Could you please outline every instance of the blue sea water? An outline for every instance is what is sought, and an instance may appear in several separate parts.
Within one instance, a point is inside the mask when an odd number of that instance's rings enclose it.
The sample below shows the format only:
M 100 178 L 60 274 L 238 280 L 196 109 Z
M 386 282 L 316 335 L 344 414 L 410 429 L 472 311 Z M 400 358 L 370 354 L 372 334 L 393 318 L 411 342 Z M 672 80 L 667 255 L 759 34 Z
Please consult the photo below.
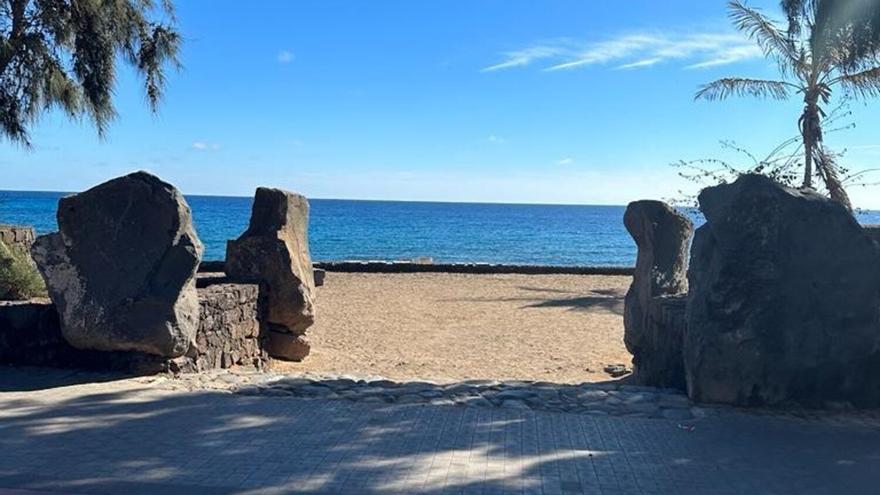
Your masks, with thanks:
M 636 249 L 622 222 L 625 206 L 524 205 L 504 204 L 448 203 L 311 199 L 310 234 L 311 258 L 322 261 L 345 260 L 395 260 L 429 256 L 439 263 L 480 262 L 514 264 L 586 266 L 631 266 L 635 263 Z M 238 237 L 246 227 L 249 219 L 252 197 L 187 196 L 198 234 L 205 246 L 205 260 L 220 260 L 224 258 L 226 240 Z M 0 223 L 26 224 L 35 226 L 39 234 L 57 230 L 55 215 L 58 200 L 65 193 L 45 192 L 0 192 Z M 871 211 L 858 217 L 864 223 L 880 223 L 880 214 Z M 689 212 L 693 219 L 699 223 L 697 213 Z

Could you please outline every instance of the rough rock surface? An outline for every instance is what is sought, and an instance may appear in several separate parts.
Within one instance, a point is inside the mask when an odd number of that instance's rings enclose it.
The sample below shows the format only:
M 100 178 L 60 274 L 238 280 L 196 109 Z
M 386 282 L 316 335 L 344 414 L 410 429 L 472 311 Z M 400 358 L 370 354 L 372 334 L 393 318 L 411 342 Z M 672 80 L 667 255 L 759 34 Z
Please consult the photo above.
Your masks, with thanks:
M 880 247 L 880 225 L 873 224 L 871 225 L 862 225 L 867 235 Z
M 31 301 L 0 301 L 0 364 L 51 365 L 55 357 L 66 352 L 69 346 L 61 335 L 57 314 L 53 305 L 48 300 L 35 300 Z
M 636 380 L 643 384 L 684 389 L 684 377 L 681 353 L 681 345 L 683 334 L 683 299 L 673 297 L 687 292 L 687 269 L 688 249 L 693 230 L 692 222 L 670 206 L 660 201 L 637 201 L 628 205 L 624 218 L 625 226 L 637 244 L 638 256 L 632 283 L 625 297 L 624 323 L 625 327 L 624 341 L 628 350 L 632 354 Z
M 32 248 L 32 254 L 46 281 L 50 296 L 59 311 L 63 335 L 73 347 L 106 351 L 136 351 L 166 357 L 176 357 L 185 353 L 194 339 L 198 323 L 199 308 L 194 279 L 203 248 L 192 226 L 190 210 L 182 195 L 172 186 L 145 172 L 138 172 L 109 181 L 85 192 L 60 199 L 57 217 L 60 232 L 39 237 Z
M 830 402 L 850 402 L 861 407 L 880 406 L 880 250 L 847 210 L 818 194 L 785 188 L 766 178 L 750 174 L 731 184 L 709 188 L 700 193 L 699 202 L 708 222 L 697 230 L 692 250 L 686 336 L 684 342 L 684 360 L 689 395 L 693 400 L 744 405 L 775 405 L 794 402 L 815 406 Z
M 269 330 L 265 332 L 263 343 L 265 347 L 273 357 L 290 361 L 300 361 L 310 354 L 311 347 L 310 343 L 306 337 L 301 335 L 296 335 Z
M 16 225 L 10 225 L 0 224 L 0 242 L 13 249 L 25 254 L 30 258 L 30 249 L 35 239 L 35 232 L 33 227 Z
M 58 314 L 54 305 L 49 300 L 38 300 L 11 302 L 0 302 L 0 364 L 8 365 L 41 366 L 57 368 L 71 368 L 95 371 L 108 371 L 141 374 L 152 374 L 165 370 L 163 359 L 157 356 L 135 352 L 110 352 L 76 349 L 66 341 L 61 332 Z
M 313 300 L 315 289 L 313 270 L 308 248 L 308 227 L 309 205 L 306 198 L 297 194 L 277 189 L 257 188 L 249 227 L 237 240 L 229 241 L 227 246 L 226 273 L 233 281 L 260 282 L 266 302 L 263 321 L 270 331 L 300 336 L 314 323 L 314 307 Z M 274 357 L 291 360 L 287 339 L 267 339 L 266 349 Z M 308 348 L 298 347 L 307 354 Z
M 198 293 L 200 308 L 200 318 L 195 342 L 184 356 L 172 359 L 136 352 L 111 352 L 75 349 L 65 340 L 61 332 L 58 314 L 53 304 L 47 300 L 36 300 L 21 302 L 0 302 L 0 364 L 11 364 L 150 374 L 165 371 L 189 373 L 240 366 L 265 370 L 269 360 L 261 345 L 259 317 L 259 289 L 257 285 L 229 283 L 221 279 L 204 277 L 199 279 Z
M 311 373 L 288 375 L 273 374 L 247 375 L 214 372 L 218 378 L 203 375 L 188 377 L 195 383 L 193 388 L 217 388 L 230 389 L 241 395 L 343 400 L 363 403 L 420 405 L 425 404 L 467 407 L 549 411 L 585 414 L 596 416 L 618 416 L 680 420 L 716 415 L 717 409 L 695 407 L 684 394 L 676 390 L 628 385 L 618 382 L 571 384 L 558 384 L 549 382 L 476 380 L 448 383 L 436 383 L 423 381 L 397 382 L 377 376 L 369 377 Z

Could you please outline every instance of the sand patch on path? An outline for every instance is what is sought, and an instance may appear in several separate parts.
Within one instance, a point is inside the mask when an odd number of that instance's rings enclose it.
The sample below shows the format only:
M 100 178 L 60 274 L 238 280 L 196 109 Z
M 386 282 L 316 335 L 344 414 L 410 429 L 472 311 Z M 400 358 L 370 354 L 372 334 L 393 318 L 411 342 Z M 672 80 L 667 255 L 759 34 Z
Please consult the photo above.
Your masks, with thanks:
M 447 381 L 472 379 L 539 380 L 570 383 L 610 379 L 601 369 L 607 364 L 631 362 L 623 343 L 623 298 L 631 278 L 621 276 L 545 275 L 388 274 L 328 273 L 325 286 L 317 289 L 317 323 L 309 331 L 312 354 L 302 363 L 277 363 L 276 370 L 379 375 L 397 380 L 421 379 Z

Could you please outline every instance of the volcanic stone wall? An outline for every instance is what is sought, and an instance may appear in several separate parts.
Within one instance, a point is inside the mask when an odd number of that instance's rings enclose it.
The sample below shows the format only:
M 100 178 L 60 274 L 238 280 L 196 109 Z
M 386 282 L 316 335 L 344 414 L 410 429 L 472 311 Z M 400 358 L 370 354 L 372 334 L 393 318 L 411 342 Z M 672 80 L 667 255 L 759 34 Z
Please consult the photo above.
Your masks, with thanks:
M 261 325 L 258 317 L 262 302 L 258 284 L 231 283 L 220 274 L 201 275 L 197 281 L 200 307 L 200 320 L 196 337 L 196 342 L 183 357 L 172 360 L 170 366 L 172 371 L 191 372 L 198 372 L 211 369 L 227 368 L 238 365 L 254 367 L 260 369 L 267 367 L 269 359 L 261 344 Z
M 204 277 L 199 280 L 198 294 L 200 309 L 200 319 L 195 343 L 184 356 L 171 360 L 136 352 L 109 352 L 75 349 L 63 338 L 56 309 L 47 299 L 21 302 L 0 302 L 0 363 L 6 364 L 121 371 L 141 374 L 166 371 L 179 372 L 194 372 L 240 365 L 262 369 L 268 365 L 268 357 L 260 345 L 260 324 L 258 318 L 260 301 L 258 285 L 230 283 L 220 277 Z

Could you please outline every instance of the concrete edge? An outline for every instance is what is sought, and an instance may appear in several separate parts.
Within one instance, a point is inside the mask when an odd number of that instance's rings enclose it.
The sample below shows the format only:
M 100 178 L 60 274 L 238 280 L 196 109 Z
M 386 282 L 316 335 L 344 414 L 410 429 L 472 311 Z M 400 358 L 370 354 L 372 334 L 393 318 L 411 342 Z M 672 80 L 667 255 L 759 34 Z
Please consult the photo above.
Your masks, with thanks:
M 454 263 L 424 264 L 405 262 L 367 261 L 334 261 L 332 262 L 315 262 L 313 267 L 331 272 L 364 273 L 448 273 L 471 274 L 558 274 L 632 276 L 635 267 L 607 266 L 564 266 L 542 265 L 520 265 L 473 263 Z M 203 261 L 199 267 L 199 272 L 223 272 L 224 266 L 224 261 Z

